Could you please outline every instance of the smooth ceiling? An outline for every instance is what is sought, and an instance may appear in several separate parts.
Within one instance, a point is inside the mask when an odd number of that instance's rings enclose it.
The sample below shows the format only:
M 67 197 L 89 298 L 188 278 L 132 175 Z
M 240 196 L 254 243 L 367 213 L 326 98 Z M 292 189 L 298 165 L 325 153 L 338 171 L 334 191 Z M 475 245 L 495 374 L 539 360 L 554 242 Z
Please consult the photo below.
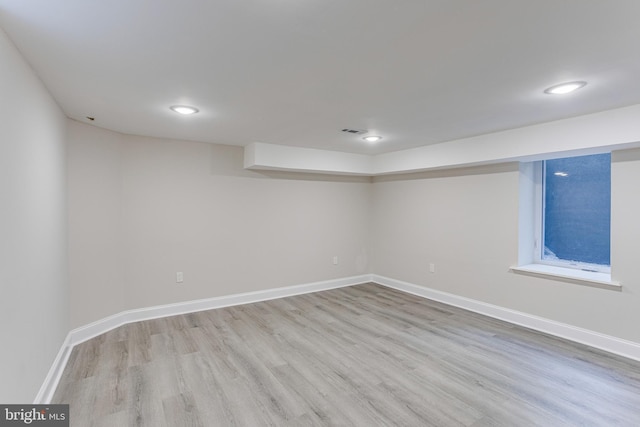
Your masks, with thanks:
M 236 145 L 259 142 L 371 154 L 389 152 L 585 114 L 640 103 L 640 0 L 483 0 L 349 0 L 113 0 L 107 1 L 65 0 L 0 0 L 0 23 L 69 117 L 87 123 L 87 116 L 95 117 L 94 125 L 124 133 Z M 554 83 L 585 79 L 589 86 L 565 97 L 545 95 L 542 90 Z M 385 138 L 374 146 L 340 130 L 344 128 L 366 129 Z M 193 104 L 202 112 L 185 118 L 168 110 L 171 104 Z

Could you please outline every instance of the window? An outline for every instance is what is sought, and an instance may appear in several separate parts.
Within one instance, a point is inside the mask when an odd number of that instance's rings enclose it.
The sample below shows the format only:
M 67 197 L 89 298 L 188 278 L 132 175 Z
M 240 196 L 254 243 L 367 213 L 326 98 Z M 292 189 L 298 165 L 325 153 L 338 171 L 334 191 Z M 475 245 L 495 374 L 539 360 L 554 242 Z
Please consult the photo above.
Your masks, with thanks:
M 610 223 L 611 189 L 611 154 L 598 154 L 542 161 L 538 196 L 539 215 L 534 258 L 535 263 L 552 265 L 589 271 L 610 272 Z

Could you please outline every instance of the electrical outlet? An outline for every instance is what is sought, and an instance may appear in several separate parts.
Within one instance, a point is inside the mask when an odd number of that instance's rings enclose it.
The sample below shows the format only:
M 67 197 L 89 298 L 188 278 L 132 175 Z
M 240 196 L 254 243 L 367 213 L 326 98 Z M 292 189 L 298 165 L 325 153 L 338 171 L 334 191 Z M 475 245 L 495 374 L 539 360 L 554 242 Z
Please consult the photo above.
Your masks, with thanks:
M 176 275 L 176 283 L 183 283 L 184 279 L 183 274 L 183 272 L 177 272 Z
M 429 265 L 429 269 L 430 273 L 435 273 L 435 265 L 434 263 L 430 263 Z
M 339 261 L 338 260 L 338 256 L 334 256 L 333 259 L 333 265 L 338 265 Z

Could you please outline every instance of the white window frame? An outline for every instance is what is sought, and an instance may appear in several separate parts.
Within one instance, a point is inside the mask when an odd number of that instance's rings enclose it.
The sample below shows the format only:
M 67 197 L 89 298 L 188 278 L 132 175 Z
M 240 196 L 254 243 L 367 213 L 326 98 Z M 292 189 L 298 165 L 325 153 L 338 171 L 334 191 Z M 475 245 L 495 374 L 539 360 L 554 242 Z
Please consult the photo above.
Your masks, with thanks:
M 622 286 L 619 282 L 612 280 L 610 272 L 593 271 L 588 265 L 584 266 L 570 265 L 570 263 L 559 265 L 540 259 L 542 236 L 542 176 L 542 161 L 520 162 L 519 185 L 518 252 L 517 265 L 509 267 L 511 272 L 521 275 L 567 282 L 573 284 L 581 285 L 616 291 L 622 291 Z

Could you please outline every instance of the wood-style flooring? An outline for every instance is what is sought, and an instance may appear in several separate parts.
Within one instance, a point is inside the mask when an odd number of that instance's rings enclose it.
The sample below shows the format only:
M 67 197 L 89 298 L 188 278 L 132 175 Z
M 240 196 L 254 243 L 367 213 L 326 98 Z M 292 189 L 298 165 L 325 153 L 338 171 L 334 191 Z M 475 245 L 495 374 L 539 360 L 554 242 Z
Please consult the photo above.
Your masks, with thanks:
M 129 324 L 75 346 L 52 403 L 70 403 L 71 426 L 293 426 L 568 426 L 640 426 L 640 363 L 500 321 L 373 284 L 368 284 L 316 293 Z

